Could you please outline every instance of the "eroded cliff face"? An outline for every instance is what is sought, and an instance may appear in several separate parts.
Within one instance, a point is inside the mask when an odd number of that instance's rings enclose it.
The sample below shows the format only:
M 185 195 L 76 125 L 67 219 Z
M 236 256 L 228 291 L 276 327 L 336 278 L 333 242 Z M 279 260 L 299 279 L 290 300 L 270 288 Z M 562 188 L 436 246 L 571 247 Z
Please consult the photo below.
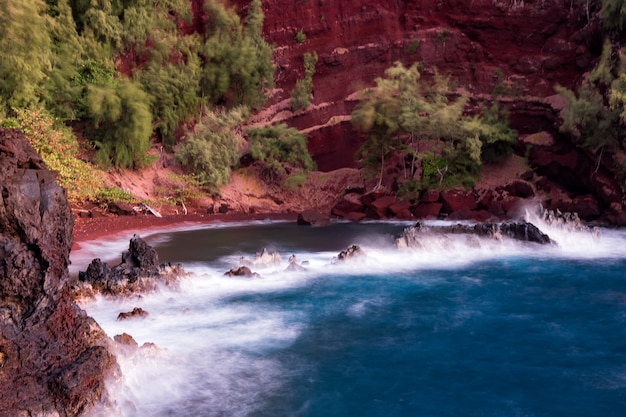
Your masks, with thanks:
M 597 61 L 604 35 L 598 10 L 586 3 L 566 0 L 297 0 L 263 0 L 266 39 L 276 47 L 276 86 L 267 108 L 261 115 L 260 122 L 285 122 L 308 134 L 308 147 L 321 171 L 357 166 L 353 156 L 364 138 L 351 127 L 350 115 L 357 103 L 356 92 L 374 85 L 374 81 L 398 59 L 408 66 L 415 62 L 423 64 L 422 76 L 427 80 L 438 70 L 468 92 L 476 109 L 497 90 L 503 105 L 510 111 L 509 122 L 522 138 L 517 153 L 528 158 L 534 168 L 537 190 L 552 194 L 558 188 L 560 197 L 549 196 L 544 202 L 551 208 L 582 209 L 590 213 L 585 219 L 595 219 L 603 215 L 612 223 L 626 224 L 624 186 L 607 161 L 593 162 L 595 157 L 573 146 L 570 139 L 559 132 L 561 107 L 553 105 L 556 84 L 573 89 Z M 313 104 L 309 109 L 293 113 L 289 105 L 290 94 L 297 80 L 304 76 L 303 53 L 315 51 L 319 57 L 313 80 Z M 552 144 L 529 151 L 524 137 L 542 132 L 552 138 Z M 241 12 L 245 13 L 249 0 L 234 0 Z M 562 158 L 563 149 L 569 149 L 570 159 Z M 612 152 L 622 155 L 624 150 L 615 148 Z
M 71 299 L 68 266 L 72 237 L 73 218 L 65 194 L 39 156 L 30 146 L 24 135 L 16 130 L 0 128 L 0 409 L 4 415 L 45 416 L 75 416 L 90 408 L 102 396 L 105 376 L 116 368 L 115 358 L 106 350 L 107 337 L 94 320 L 89 317 Z
M 416 61 L 424 64 L 424 77 L 432 75 L 435 68 L 446 74 L 473 95 L 491 94 L 496 86 L 505 87 L 505 94 L 517 97 L 532 97 L 530 110 L 520 107 L 513 109 L 512 125 L 523 133 L 536 133 L 535 124 L 549 124 L 551 115 L 532 107 L 537 98 L 554 94 L 554 85 L 573 86 L 590 67 L 601 46 L 601 33 L 598 21 L 587 14 L 581 3 L 562 0 L 341 0 L 264 0 L 263 5 L 265 16 L 264 32 L 268 41 L 276 47 L 276 90 L 269 103 L 275 106 L 269 112 L 274 121 L 284 120 L 294 127 L 309 131 L 310 138 L 309 147 L 322 171 L 353 165 L 353 151 L 359 146 L 359 138 L 351 134 L 348 121 L 341 117 L 349 115 L 356 103 L 351 96 L 354 92 L 373 85 L 373 81 L 397 60 L 409 65 Z M 314 77 L 313 108 L 295 115 L 289 111 L 287 101 L 296 80 L 304 76 L 303 53 L 315 51 L 319 57 Z M 243 14 L 250 1 L 235 0 Z M 307 40 L 299 43 L 296 39 L 297 32 L 302 32 Z

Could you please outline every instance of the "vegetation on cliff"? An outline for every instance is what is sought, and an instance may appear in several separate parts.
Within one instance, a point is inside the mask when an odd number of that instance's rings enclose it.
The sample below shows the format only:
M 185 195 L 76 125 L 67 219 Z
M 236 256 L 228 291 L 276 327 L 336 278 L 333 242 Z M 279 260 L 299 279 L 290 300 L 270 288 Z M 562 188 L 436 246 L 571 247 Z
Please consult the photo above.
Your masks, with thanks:
M 91 2 L 79 0 L 26 0 L 0 3 L 0 45 L 3 57 L 0 67 L 0 124 L 25 128 L 36 147 L 47 136 L 64 138 L 62 147 L 53 139 L 47 147 L 38 146 L 53 168 L 60 173 L 62 184 L 69 190 L 71 199 L 94 198 L 100 191 L 93 189 L 98 182 L 84 180 L 93 172 L 78 156 L 92 155 L 91 162 L 106 169 L 112 166 L 127 169 L 144 167 L 153 161 L 146 155 L 155 137 L 169 150 L 175 143 L 175 133 L 184 124 L 200 120 L 198 128 L 190 130 L 190 142 L 182 147 L 178 157 L 208 185 L 219 185 L 225 182 L 239 153 L 219 132 L 206 132 L 212 127 L 211 115 L 227 114 L 230 108 L 241 105 L 257 110 L 266 102 L 268 90 L 273 86 L 272 49 L 262 37 L 263 14 L 261 0 L 251 0 L 245 19 L 219 0 L 200 1 L 201 10 L 192 10 L 192 3 L 187 0 L 168 0 L 157 3 L 141 0 Z M 88 140 L 86 152 L 77 152 L 78 145 L 67 125 L 78 126 Z
M 435 72 L 434 79 L 424 81 L 420 72 L 421 64 L 414 64 L 407 69 L 401 62 L 397 62 L 385 72 L 386 77 L 376 79 L 376 87 L 365 92 L 361 102 L 352 115 L 352 123 L 367 135 L 366 141 L 359 151 L 362 166 L 378 176 L 378 188 L 383 182 L 385 162 L 394 156 L 403 162 L 404 177 L 401 181 L 405 194 L 415 193 L 428 188 L 445 188 L 458 185 L 471 186 L 476 177 L 480 173 L 483 159 L 511 154 L 516 134 L 500 116 L 496 104 L 482 115 L 470 116 L 464 113 L 469 97 L 463 90 L 451 91 L 449 79 Z

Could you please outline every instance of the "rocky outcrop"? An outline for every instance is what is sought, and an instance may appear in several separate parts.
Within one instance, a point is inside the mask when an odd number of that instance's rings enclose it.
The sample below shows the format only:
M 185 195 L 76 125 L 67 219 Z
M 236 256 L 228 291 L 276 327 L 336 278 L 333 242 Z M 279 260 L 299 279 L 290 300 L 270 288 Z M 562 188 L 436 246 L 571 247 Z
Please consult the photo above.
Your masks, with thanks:
M 123 252 L 121 263 L 111 268 L 108 264 L 97 258 L 90 263 L 86 271 L 79 272 L 79 282 L 77 292 L 84 296 L 99 294 L 110 295 L 128 295 L 151 292 L 158 290 L 159 285 L 174 286 L 185 273 L 184 268 L 179 264 L 173 265 L 169 263 L 160 264 L 157 252 L 136 234 L 130 241 L 128 251 Z
M 400 220 L 423 219 L 473 220 L 478 221 L 505 220 L 511 220 L 519 218 L 528 206 L 536 206 L 534 186 L 530 183 L 520 179 L 515 179 L 505 185 L 496 187 L 492 189 L 453 189 L 442 191 L 428 190 L 422 193 L 420 199 L 402 200 L 392 195 L 376 192 L 372 192 L 360 195 L 354 192 L 346 194 L 340 199 L 332 210 L 333 215 L 346 219 L 359 221 L 365 219 L 396 219 Z
M 609 149 L 603 154 L 595 155 L 574 145 L 567 138 L 545 131 L 520 138 L 521 146 L 527 149 L 528 159 L 538 177 L 536 183 L 546 196 L 542 204 L 549 209 L 567 212 L 576 212 L 586 221 L 599 219 L 621 226 L 626 225 L 626 208 L 625 181 L 618 179 L 623 176 L 622 167 L 615 163 L 615 158 L 626 158 L 623 151 L 619 149 Z
M 88 410 L 103 397 L 105 377 L 117 370 L 116 360 L 107 350 L 109 340 L 97 323 L 72 301 L 70 289 L 71 282 L 68 271 L 69 254 L 72 243 L 73 218 L 64 192 L 56 182 L 53 173 L 48 170 L 39 155 L 32 149 L 24 135 L 16 130 L 0 128 L 0 410 L 6 416 L 39 416 L 46 415 L 77 416 Z
M 479 223 L 474 225 L 462 224 L 457 224 L 449 226 L 425 226 L 420 223 L 416 224 L 414 227 L 406 228 L 401 235 L 396 239 L 396 243 L 399 248 L 420 248 L 423 246 L 421 241 L 426 237 L 436 235 L 464 234 L 474 236 L 491 238 L 500 240 L 505 237 L 515 240 L 540 244 L 543 245 L 553 243 L 549 236 L 543 232 L 533 224 L 528 222 L 505 222 L 503 223 Z

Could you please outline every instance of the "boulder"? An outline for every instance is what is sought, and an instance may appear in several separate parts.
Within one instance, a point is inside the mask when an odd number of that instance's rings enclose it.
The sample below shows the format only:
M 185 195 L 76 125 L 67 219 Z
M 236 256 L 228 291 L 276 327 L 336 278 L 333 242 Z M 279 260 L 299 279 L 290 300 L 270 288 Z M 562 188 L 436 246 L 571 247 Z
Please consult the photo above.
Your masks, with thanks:
M 366 214 L 362 212 L 351 212 L 346 214 L 344 217 L 347 221 L 348 220 L 355 222 L 358 222 L 363 220 L 366 218 Z
M 425 203 L 434 203 L 439 201 L 440 196 L 440 192 L 435 190 L 427 190 L 421 195 L 420 200 L 420 202 Z
M 289 263 L 286 269 L 286 271 L 291 271 L 291 272 L 295 271 L 297 272 L 306 270 L 306 268 L 300 264 L 298 262 L 295 254 L 289 257 Z
M 442 213 L 450 214 L 464 209 L 469 210 L 473 210 L 477 208 L 476 198 L 473 191 L 467 191 L 456 189 L 446 190 L 441 192 L 440 197 L 442 204 Z
M 371 217 L 381 219 L 385 219 L 389 217 L 390 213 L 389 208 L 393 205 L 397 204 L 399 202 L 395 196 L 384 196 L 375 200 L 369 204 L 367 212 Z
M 412 217 L 412 213 L 410 211 L 412 205 L 411 201 L 403 200 L 390 205 L 388 209 L 392 216 L 396 218 L 406 219 Z
M 533 186 L 529 182 L 521 180 L 514 180 L 505 185 L 504 189 L 512 196 L 518 197 L 526 199 L 535 196 L 535 191 Z
M 362 250 L 360 246 L 354 244 L 349 246 L 346 250 L 340 252 L 337 257 L 336 260 L 341 262 L 345 261 L 349 259 L 358 258 L 364 256 L 365 256 L 365 252 Z
M 440 203 L 420 203 L 414 207 L 412 213 L 415 218 L 422 219 L 434 219 L 438 217 L 444 204 Z
M 246 266 L 237 266 L 239 267 L 235 267 L 228 271 L 223 275 L 227 276 L 246 277 L 256 277 L 260 276 L 256 273 L 252 272 L 250 268 Z
M 361 195 L 356 193 L 348 193 L 342 197 L 340 201 L 334 206 L 332 210 L 332 214 L 343 217 L 348 213 L 353 212 L 363 212 L 365 207 L 361 199 Z
M 149 314 L 148 312 L 139 307 L 135 307 L 132 311 L 128 312 L 123 312 L 119 313 L 117 317 L 117 321 L 120 321 L 135 318 L 144 318 L 148 316 Z
M 316 226 L 326 226 L 330 224 L 330 216 L 313 210 L 308 210 L 298 214 L 297 224 L 301 225 Z
M 489 237 L 499 239 L 506 237 L 516 240 L 541 244 L 544 245 L 553 243 L 549 236 L 545 234 L 530 222 L 506 223 L 479 223 L 474 225 L 462 224 L 458 224 L 447 226 L 425 226 L 419 223 L 412 227 L 405 229 L 400 236 L 395 239 L 398 247 L 420 248 L 423 246 L 420 237 L 429 234 L 464 234 L 476 236 Z

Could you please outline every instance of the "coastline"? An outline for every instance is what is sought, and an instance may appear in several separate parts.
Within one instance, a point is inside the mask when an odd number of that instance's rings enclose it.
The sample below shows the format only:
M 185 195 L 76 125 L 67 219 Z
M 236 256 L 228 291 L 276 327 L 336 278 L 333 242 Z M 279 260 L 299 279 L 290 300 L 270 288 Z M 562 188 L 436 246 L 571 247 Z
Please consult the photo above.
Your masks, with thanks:
M 76 217 L 73 232 L 73 244 L 71 250 L 75 251 L 79 249 L 82 242 L 91 241 L 127 232 L 140 234 L 145 231 L 151 231 L 185 225 L 213 224 L 219 222 L 231 222 L 261 220 L 278 220 L 297 221 L 297 213 L 253 213 L 249 214 L 239 213 L 227 214 L 204 214 L 170 215 L 159 217 L 148 215 L 114 216 L 91 218 L 82 218 Z

